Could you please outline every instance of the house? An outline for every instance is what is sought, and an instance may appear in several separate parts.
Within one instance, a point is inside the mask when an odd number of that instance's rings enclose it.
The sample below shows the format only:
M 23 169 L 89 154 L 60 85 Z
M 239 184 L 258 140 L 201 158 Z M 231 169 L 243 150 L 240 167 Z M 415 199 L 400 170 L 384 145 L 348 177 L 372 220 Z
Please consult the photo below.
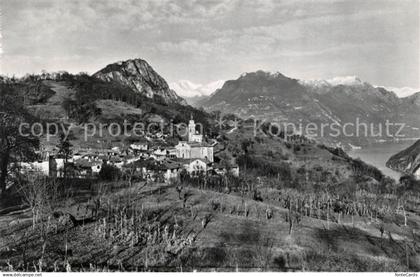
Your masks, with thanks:
M 230 172 L 234 175 L 232 176 L 239 177 L 239 167 L 238 165 L 234 165 L 230 168 Z
M 120 169 L 121 169 L 124 164 L 124 160 L 117 156 L 112 156 L 108 158 L 108 162 L 114 166 Z
M 93 162 L 91 166 L 93 176 L 94 175 L 99 175 L 100 172 L 102 168 L 102 164 L 104 163 L 98 161 L 94 161 L 96 162 Z
M 176 152 L 176 154 L 177 158 L 186 159 L 190 159 L 191 157 L 191 148 L 188 142 L 182 141 L 181 141 L 175 146 Z
M 147 151 L 148 149 L 148 144 L 145 142 L 137 142 L 139 143 L 134 143 L 130 144 L 129 148 L 132 150 L 137 151 Z
M 166 149 L 162 148 L 159 147 L 154 149 L 150 156 L 151 157 L 156 160 L 158 161 L 162 161 L 166 159 L 167 153 Z
M 164 170 L 164 177 L 166 182 L 167 182 L 174 179 L 178 179 L 180 175 L 180 173 L 183 169 L 184 167 L 182 163 L 175 162 L 171 161 L 166 161 L 168 162 L 163 163 L 162 167 Z
M 63 177 L 64 175 L 64 159 L 62 158 L 57 158 L 50 156 L 48 163 L 49 165 L 49 174 L 47 174 L 51 177 Z
M 175 148 L 170 148 L 168 149 L 167 150 L 167 157 L 172 159 L 177 158 L 177 149 Z
M 154 156 L 155 155 L 158 156 L 165 156 L 165 158 L 167 154 L 167 150 L 164 148 L 159 148 L 161 147 L 157 148 L 153 151 Z
M 50 170 L 49 161 L 36 161 L 34 162 L 24 162 L 20 163 L 21 172 L 24 173 L 34 172 L 38 172 L 42 174 L 42 175 L 49 176 L 50 174 Z
M 67 176 L 73 178 L 91 178 L 97 176 L 102 168 L 102 162 L 98 161 L 90 161 L 86 159 L 78 159 L 73 162 L 69 162 L 67 165 Z M 56 158 L 51 157 L 49 161 L 48 160 L 49 166 L 49 177 L 64 177 L 64 159 Z
M 138 151 L 137 151 L 133 154 L 136 155 L 138 157 L 143 158 L 141 159 L 146 159 L 150 158 L 150 152 L 145 150 L 140 150 Z
M 191 159 L 184 161 L 184 167 L 188 173 L 193 175 L 196 174 L 203 173 L 207 173 L 210 169 L 211 171 L 211 163 L 209 160 L 197 158 L 195 159 Z
M 190 158 L 206 159 L 210 161 L 211 162 L 213 162 L 213 147 L 204 142 L 202 143 L 191 143 L 190 146 Z
M 124 165 L 125 168 L 130 170 L 134 169 L 133 173 L 142 177 L 149 180 L 156 181 L 163 181 L 167 182 L 173 179 L 179 178 L 180 173 L 184 168 L 184 163 L 178 162 L 176 161 L 166 160 L 162 162 L 151 159 L 146 160 L 138 160 L 132 163 Z
M 134 174 L 141 177 L 146 179 L 155 180 L 157 175 L 161 172 L 161 168 L 156 160 L 152 159 L 139 159 L 131 163 L 126 163 L 124 166 L 125 170 L 130 170 L 130 171 L 134 169 Z
M 113 156 L 118 156 L 119 154 L 119 152 L 111 149 L 101 149 L 99 150 L 94 151 L 96 152 L 92 151 L 89 151 L 90 153 L 95 154 L 99 156 L 102 155 L 110 157 Z
M 90 153 L 86 154 L 77 159 L 74 159 L 74 157 L 73 157 L 73 161 L 82 160 L 90 161 L 99 160 L 99 155 L 93 153 Z
M 116 146 L 114 147 L 112 147 L 111 150 L 115 152 L 113 153 L 121 153 L 122 151 L 122 149 L 120 147 Z
M 92 177 L 93 173 L 92 172 L 92 162 L 89 161 L 85 159 L 79 159 L 73 163 L 73 177 L 78 178 L 88 178 Z
M 215 164 L 211 167 L 213 167 L 214 172 L 218 174 L 223 176 L 224 175 L 228 172 L 234 176 L 238 177 L 239 175 L 239 166 L 235 164 L 228 167 L 225 166 L 220 164 Z
M 130 164 L 140 159 L 141 158 L 132 155 L 128 155 L 124 157 L 125 162 L 126 164 Z
M 206 159 L 212 162 L 213 162 L 213 147 L 205 143 L 191 143 L 183 141 L 181 141 L 175 146 L 176 152 L 176 156 L 177 158 L 186 159 L 191 159 L 195 158 L 202 159 Z
M 88 153 L 80 152 L 79 151 L 74 153 L 72 159 L 73 157 L 73 161 L 75 161 L 79 159 L 80 159 Z

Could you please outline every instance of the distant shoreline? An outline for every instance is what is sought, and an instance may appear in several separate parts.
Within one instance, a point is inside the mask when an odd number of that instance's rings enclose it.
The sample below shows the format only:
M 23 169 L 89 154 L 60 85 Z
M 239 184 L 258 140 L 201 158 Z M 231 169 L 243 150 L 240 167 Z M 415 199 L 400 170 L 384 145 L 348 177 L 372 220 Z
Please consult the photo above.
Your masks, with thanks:
M 386 163 L 391 156 L 408 147 L 412 144 L 412 140 L 406 140 L 402 141 L 390 141 L 374 143 L 370 145 L 357 149 L 352 149 L 345 152 L 353 158 L 359 158 L 363 161 L 378 168 L 385 175 L 391 177 L 396 180 L 400 178 L 402 173 L 386 167 Z

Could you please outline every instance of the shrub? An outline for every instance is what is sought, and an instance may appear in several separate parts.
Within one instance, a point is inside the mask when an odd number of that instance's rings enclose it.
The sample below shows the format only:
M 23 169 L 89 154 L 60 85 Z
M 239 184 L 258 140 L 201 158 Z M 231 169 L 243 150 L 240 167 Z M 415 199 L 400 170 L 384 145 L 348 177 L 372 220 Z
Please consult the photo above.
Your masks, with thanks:
M 276 176 L 280 177 L 286 180 L 290 179 L 292 174 L 291 169 L 289 164 L 283 162 L 281 163 L 274 163 L 258 157 L 253 155 L 243 155 L 239 157 L 237 161 L 240 166 L 249 169 L 255 169 L 259 175 L 266 176 L 272 176 L 270 177 Z
M 100 172 L 99 173 L 99 178 L 102 180 L 109 181 L 113 181 L 118 180 L 121 176 L 121 171 L 116 167 L 112 165 L 108 164 L 104 164 L 102 167 Z
M 217 200 L 212 199 L 210 202 L 211 209 L 214 211 L 218 210 L 220 207 L 221 203 Z

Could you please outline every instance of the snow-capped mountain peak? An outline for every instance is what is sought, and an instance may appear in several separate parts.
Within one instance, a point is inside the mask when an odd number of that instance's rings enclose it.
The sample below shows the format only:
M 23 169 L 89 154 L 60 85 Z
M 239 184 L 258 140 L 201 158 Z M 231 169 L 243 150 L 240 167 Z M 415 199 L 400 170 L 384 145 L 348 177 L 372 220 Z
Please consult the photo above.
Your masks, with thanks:
M 325 81 L 329 83 L 329 84 L 333 86 L 342 85 L 359 85 L 363 84 L 363 83 L 359 77 L 355 76 L 338 76 L 327 80 Z
M 176 91 L 178 95 L 185 97 L 204 96 L 210 95 L 212 93 L 223 86 L 224 82 L 223 80 L 219 80 L 205 84 L 199 84 L 192 82 L 188 80 L 180 80 L 176 82 L 174 82 L 169 84 L 170 88 Z
M 328 87 L 342 85 L 362 85 L 363 83 L 359 77 L 355 76 L 338 76 L 340 77 L 335 77 L 330 79 L 322 80 L 317 79 L 299 80 L 299 83 L 305 86 L 308 86 L 316 88 L 324 87 Z
M 298 81 L 301 85 L 313 87 L 321 87 L 330 86 L 330 84 L 325 80 L 309 79 L 307 80 L 298 80 Z
M 323 80 L 313 79 L 303 80 L 299 80 L 299 83 L 304 86 L 309 87 L 318 91 L 320 89 L 324 89 L 340 85 L 352 86 L 356 86 L 366 84 L 368 83 L 363 82 L 359 77 L 355 76 L 339 76 L 341 77 L 336 77 L 329 79 Z M 390 87 L 378 85 L 373 85 L 373 87 L 378 88 L 383 88 L 387 90 L 387 91 L 391 91 L 395 93 L 399 98 L 407 97 L 412 95 L 418 92 L 420 92 L 420 88 L 402 87 L 403 88 Z

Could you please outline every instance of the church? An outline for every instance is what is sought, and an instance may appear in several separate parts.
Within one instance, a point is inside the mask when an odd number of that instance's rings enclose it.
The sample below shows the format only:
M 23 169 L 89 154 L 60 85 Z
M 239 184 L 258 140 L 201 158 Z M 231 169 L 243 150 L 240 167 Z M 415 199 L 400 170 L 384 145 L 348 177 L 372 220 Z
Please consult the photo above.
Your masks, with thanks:
M 192 117 L 188 125 L 188 141 L 181 141 L 175 146 L 177 158 L 186 159 L 200 159 L 207 160 L 210 162 L 214 162 L 213 155 L 213 146 L 210 145 L 203 141 L 203 135 L 198 133 L 196 130 L 196 125 Z

